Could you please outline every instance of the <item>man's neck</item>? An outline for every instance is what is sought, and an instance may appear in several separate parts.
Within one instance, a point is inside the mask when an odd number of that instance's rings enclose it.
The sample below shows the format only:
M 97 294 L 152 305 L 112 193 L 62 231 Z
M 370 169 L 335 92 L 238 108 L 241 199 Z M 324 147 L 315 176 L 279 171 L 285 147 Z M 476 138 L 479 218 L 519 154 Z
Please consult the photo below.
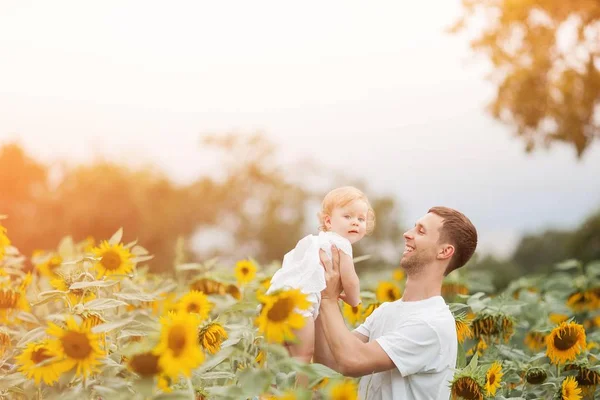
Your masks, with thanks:
M 426 273 L 422 272 L 418 274 L 408 274 L 402 299 L 404 301 L 415 301 L 424 300 L 436 296 L 440 296 L 443 277 L 436 274 Z M 426 272 L 427 268 L 424 269 Z

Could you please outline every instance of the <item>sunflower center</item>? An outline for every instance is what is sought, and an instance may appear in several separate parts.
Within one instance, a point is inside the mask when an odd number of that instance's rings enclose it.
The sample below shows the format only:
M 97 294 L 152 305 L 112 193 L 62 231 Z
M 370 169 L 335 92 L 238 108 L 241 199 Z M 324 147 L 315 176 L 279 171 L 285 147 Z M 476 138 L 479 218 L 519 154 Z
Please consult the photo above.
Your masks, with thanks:
M 187 307 L 187 312 L 192 313 L 198 313 L 200 310 L 200 306 L 196 303 L 192 303 L 194 302 L 190 303 L 189 303 Z
M 392 300 L 395 300 L 396 297 L 394 292 L 393 289 L 389 289 L 388 292 L 388 298 Z
M 8 309 L 15 308 L 19 299 L 20 299 L 20 293 L 10 290 L 6 291 L 2 290 L 1 292 L 0 290 L 0 308 L 3 309 Z
M 353 306 L 352 309 L 353 314 L 357 314 L 359 311 L 359 307 L 357 306 Z
M 247 275 L 249 273 L 249 269 L 247 267 L 243 267 L 241 268 L 241 272 L 243 275 Z
M 168 339 L 168 347 L 173 353 L 175 357 L 179 356 L 182 353 L 186 346 L 186 336 L 184 327 L 176 325 L 170 329 Z
M 492 385 L 495 383 L 496 376 L 494 375 L 496 374 L 491 374 L 489 378 L 489 384 Z
M 140 354 L 134 356 L 130 362 L 130 367 L 139 375 L 143 377 L 147 377 L 156 375 L 161 372 L 158 363 L 159 357 L 149 352 Z
M 31 355 L 31 360 L 36 364 L 38 364 L 44 361 L 53 357 L 52 355 L 47 352 L 47 349 L 43 348 L 42 348 L 35 350 Z
M 65 352 L 68 357 L 76 359 L 84 359 L 89 356 L 93 349 L 86 334 L 72 331 L 68 331 L 61 339 L 62 344 Z
M 103 254 L 101 261 L 104 267 L 108 270 L 114 270 L 118 269 L 121 264 L 121 258 L 119 254 L 114 251 L 108 251 Z
M 295 306 L 294 301 L 290 298 L 287 297 L 278 299 L 268 312 L 267 317 L 270 321 L 279 322 L 283 321 L 289 317 Z
M 554 338 L 554 345 L 558 350 L 565 351 L 571 349 L 577 342 L 577 334 L 569 329 L 564 329 L 561 335 L 556 335 Z

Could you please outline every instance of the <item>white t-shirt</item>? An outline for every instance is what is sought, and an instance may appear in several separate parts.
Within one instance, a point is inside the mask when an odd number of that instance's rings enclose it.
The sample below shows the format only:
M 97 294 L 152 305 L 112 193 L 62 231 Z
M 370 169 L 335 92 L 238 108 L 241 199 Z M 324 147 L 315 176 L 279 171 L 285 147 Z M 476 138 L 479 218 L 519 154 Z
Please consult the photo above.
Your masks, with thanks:
M 402 299 L 389 303 L 385 303 L 375 310 L 356 331 L 368 337 L 370 341 L 376 340 L 397 367 L 391 370 L 364 376 L 360 379 L 359 393 L 362 400 L 448 400 L 450 396 L 450 382 L 453 377 L 457 356 L 457 337 L 454 318 L 442 296 L 435 296 L 425 300 L 405 303 Z

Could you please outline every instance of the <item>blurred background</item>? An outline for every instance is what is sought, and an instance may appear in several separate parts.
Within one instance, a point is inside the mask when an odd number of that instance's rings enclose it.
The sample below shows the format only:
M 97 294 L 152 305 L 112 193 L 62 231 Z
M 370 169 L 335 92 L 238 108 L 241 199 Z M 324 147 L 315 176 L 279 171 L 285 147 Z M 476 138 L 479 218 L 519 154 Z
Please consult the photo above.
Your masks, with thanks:
M 156 272 L 172 271 L 177 249 L 183 249 L 189 262 L 217 256 L 226 263 L 249 255 L 261 263 L 279 261 L 303 235 L 317 232 L 316 214 L 322 197 L 334 187 L 351 184 L 360 188 L 370 197 L 378 218 L 375 233 L 360 242 L 355 253 L 373 256 L 356 266 L 363 272 L 389 270 L 398 265 L 403 245 L 402 232 L 434 205 L 454 207 L 466 214 L 478 228 L 480 243 L 468 271 L 493 271 L 497 288 L 524 274 L 548 271 L 557 262 L 571 258 L 587 261 L 600 258 L 600 179 L 599 108 L 600 3 L 589 1 L 485 1 L 359 2 L 193 1 L 165 2 L 125 0 L 100 2 L 3 0 L 0 4 L 0 212 L 13 244 L 27 256 L 37 249 L 55 248 L 62 237 L 107 239 L 122 225 L 125 241 L 136 239 L 156 256 L 149 266 Z

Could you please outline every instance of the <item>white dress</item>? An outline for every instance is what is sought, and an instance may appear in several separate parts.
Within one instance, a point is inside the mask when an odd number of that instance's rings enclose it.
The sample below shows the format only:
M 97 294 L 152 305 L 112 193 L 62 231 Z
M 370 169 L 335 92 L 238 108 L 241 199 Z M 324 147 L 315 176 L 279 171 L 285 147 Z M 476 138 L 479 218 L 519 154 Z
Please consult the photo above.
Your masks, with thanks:
M 303 293 L 307 294 L 312 306 L 306 313 L 300 313 L 305 316 L 311 316 L 316 319 L 319 309 L 321 297 L 321 292 L 326 286 L 324 270 L 320 262 L 319 250 L 323 249 L 331 259 L 331 247 L 334 243 L 337 248 L 352 258 L 352 247 L 349 240 L 333 232 L 321 232 L 317 235 L 308 235 L 300 240 L 295 247 L 284 256 L 281 268 L 273 275 L 267 294 L 283 289 L 300 289 Z

